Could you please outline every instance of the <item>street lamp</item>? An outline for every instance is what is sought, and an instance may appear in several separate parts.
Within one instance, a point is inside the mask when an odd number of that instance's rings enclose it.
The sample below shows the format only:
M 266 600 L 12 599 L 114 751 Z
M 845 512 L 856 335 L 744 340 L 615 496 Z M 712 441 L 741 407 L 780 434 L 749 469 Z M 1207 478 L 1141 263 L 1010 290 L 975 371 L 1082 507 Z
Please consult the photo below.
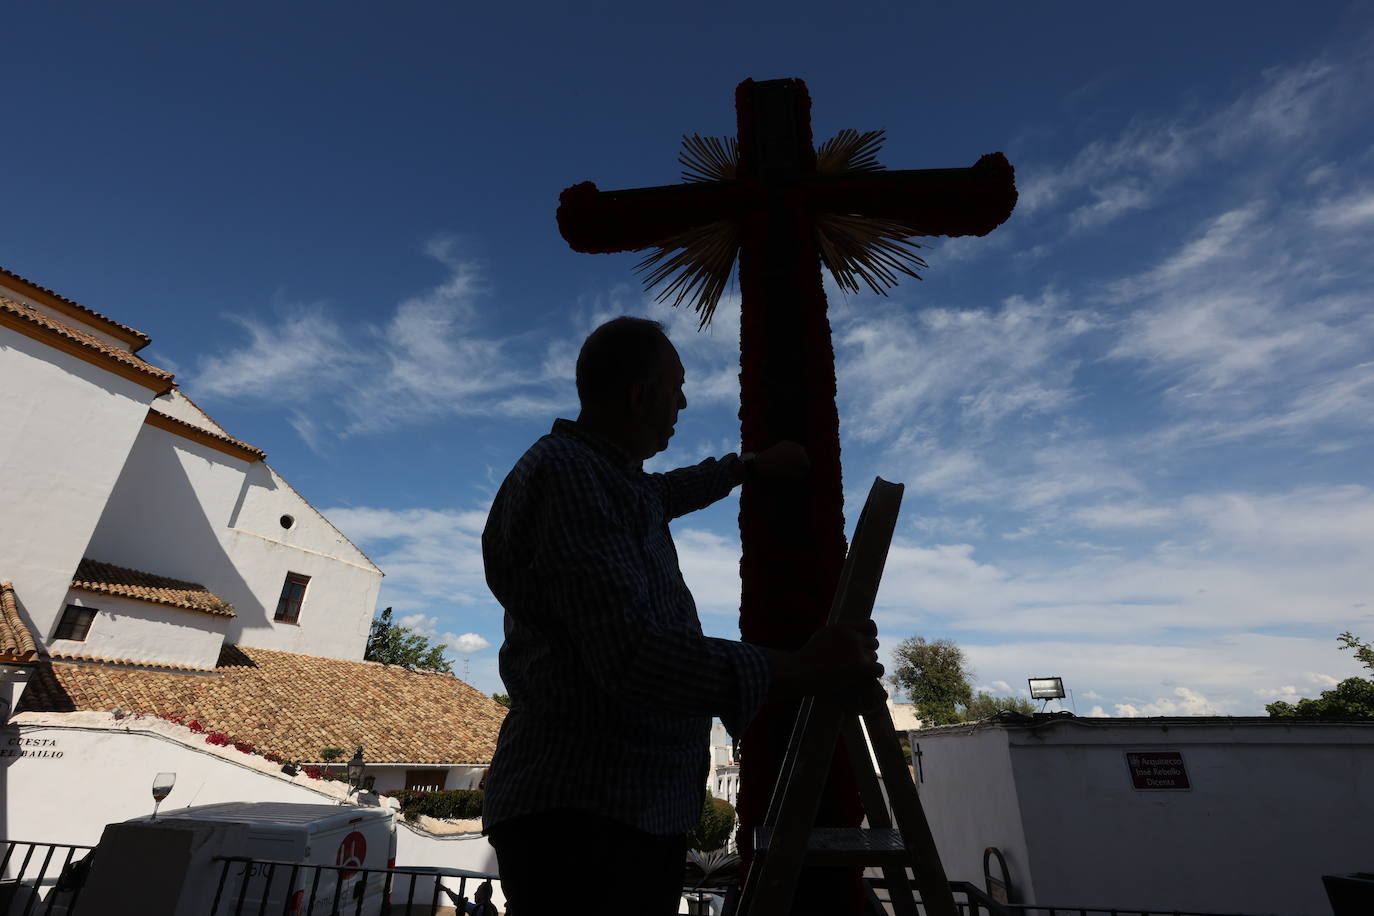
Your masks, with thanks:
M 354 755 L 347 763 L 347 768 L 349 787 L 349 794 L 356 790 L 361 792 L 366 765 L 364 758 L 364 750 L 362 746 L 358 746 Z

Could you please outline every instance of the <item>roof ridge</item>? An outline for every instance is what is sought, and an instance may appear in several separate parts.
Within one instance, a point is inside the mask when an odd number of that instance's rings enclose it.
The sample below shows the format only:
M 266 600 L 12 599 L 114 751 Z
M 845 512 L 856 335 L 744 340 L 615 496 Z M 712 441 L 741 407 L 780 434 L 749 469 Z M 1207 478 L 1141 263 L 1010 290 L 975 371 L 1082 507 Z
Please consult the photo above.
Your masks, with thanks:
M 254 455 L 258 461 L 265 459 L 266 453 L 261 449 L 227 434 L 202 427 L 157 408 L 156 403 L 149 407 L 150 413 L 155 413 L 159 417 L 179 427 L 189 430 L 193 430 L 218 441 Z M 211 419 L 211 423 L 218 427 L 220 425 Z
M 29 663 L 39 656 L 41 652 L 31 632 L 18 611 L 17 597 L 11 580 L 0 580 L 0 662 L 9 663 Z
M 236 617 L 233 607 L 202 584 L 147 572 L 83 556 L 73 577 L 71 588 L 77 589 L 229 617 Z
M 147 334 L 109 317 L 3 267 L 0 267 L 0 276 L 17 281 L 30 289 L 75 309 L 87 316 L 96 319 L 110 329 L 118 332 L 116 336 L 136 338 L 129 343 L 139 342 L 139 346 L 134 348 L 135 351 L 151 343 L 151 339 Z
M 67 324 L 0 293 L 0 323 L 24 334 L 64 350 L 79 358 L 111 368 L 111 362 L 124 369 L 115 371 L 161 393 L 169 390 L 174 377 L 173 373 L 152 365 L 134 353 L 108 343 L 88 332 Z M 62 343 L 55 343 L 53 337 L 58 338 Z M 92 359 L 95 355 L 101 357 L 99 361 Z M 147 384 L 152 380 L 159 384 Z

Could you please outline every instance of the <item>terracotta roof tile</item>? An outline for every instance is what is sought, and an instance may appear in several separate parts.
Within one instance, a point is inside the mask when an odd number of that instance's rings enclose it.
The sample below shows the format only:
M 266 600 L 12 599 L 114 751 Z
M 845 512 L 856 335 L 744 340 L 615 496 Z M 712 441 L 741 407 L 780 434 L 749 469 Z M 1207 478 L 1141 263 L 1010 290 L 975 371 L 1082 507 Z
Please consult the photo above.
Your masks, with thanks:
M 94 335 L 76 328 L 20 302 L 0 295 L 0 322 L 35 337 L 57 343 L 75 354 L 101 363 L 111 368 L 121 367 L 124 373 L 138 378 L 150 386 L 166 390 L 170 388 L 173 374 L 148 363 L 133 353 L 104 341 Z
M 226 646 L 220 656 L 217 678 L 93 665 L 41 664 L 24 693 L 17 711 L 65 712 L 119 708 L 135 713 L 182 716 L 292 761 L 319 762 L 322 748 L 364 746 L 366 760 L 378 763 L 483 764 L 491 761 L 505 709 L 471 686 L 450 675 L 366 662 L 341 660 L 246 647 Z
M 106 327 L 120 337 L 131 338 L 130 343 L 138 343 L 137 349 L 150 343 L 151 339 L 144 333 L 102 314 L 0 266 L 0 277 L 15 281 L 33 291 L 52 298 L 87 317 L 93 319 Z
M 0 585 L 0 663 L 23 663 L 32 662 L 39 653 L 32 635 L 19 613 L 16 596 L 11 581 L 2 581 Z
M 227 617 L 236 616 L 231 606 L 202 585 L 143 572 L 86 558 L 81 561 L 71 586 L 75 589 L 128 598 Z
M 208 438 L 215 447 L 251 461 L 265 459 L 266 455 L 263 450 L 223 433 L 194 424 L 155 408 L 150 408 L 148 422 L 192 439 L 203 439 Z
M 83 663 L 91 663 L 149 669 L 204 673 L 217 672 L 218 668 L 186 665 L 140 659 L 109 657 L 66 652 L 51 652 L 48 657 L 56 660 Z

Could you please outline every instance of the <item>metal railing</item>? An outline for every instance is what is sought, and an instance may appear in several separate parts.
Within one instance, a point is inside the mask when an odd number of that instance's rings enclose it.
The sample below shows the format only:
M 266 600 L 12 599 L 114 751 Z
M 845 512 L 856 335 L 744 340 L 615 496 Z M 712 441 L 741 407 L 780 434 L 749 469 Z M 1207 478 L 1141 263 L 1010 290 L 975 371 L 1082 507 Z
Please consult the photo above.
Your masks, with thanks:
M 93 857 L 94 847 L 84 845 L 3 840 L 4 850 L 0 862 L 0 912 L 17 916 L 67 916 L 75 907 Z
M 968 882 L 950 881 L 950 887 L 956 896 L 956 906 L 961 916 L 1049 916 L 1254 916 L 1254 914 L 1131 907 L 1104 907 L 1054 906 L 1034 904 L 1007 904 L 996 901 L 981 888 Z M 881 878 L 866 879 L 872 889 L 886 891 L 888 884 Z M 890 897 L 875 895 L 875 903 L 890 904 Z M 926 911 L 918 899 L 917 909 L 923 915 Z
M 453 907 L 461 915 L 472 898 L 467 885 L 498 879 L 495 875 L 462 869 L 417 867 L 371 868 L 354 865 L 323 865 L 224 856 L 209 916 L 300 916 L 326 914 L 333 916 L 381 916 L 385 914 L 437 914 L 441 907 Z M 459 886 L 456 892 L 448 885 L 455 880 Z

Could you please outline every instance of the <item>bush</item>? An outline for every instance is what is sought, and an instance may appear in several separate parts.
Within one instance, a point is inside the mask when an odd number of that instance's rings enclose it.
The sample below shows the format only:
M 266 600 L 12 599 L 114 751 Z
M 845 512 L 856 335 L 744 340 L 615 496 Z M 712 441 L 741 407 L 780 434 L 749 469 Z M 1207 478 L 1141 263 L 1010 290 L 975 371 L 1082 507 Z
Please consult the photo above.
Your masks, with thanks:
M 395 790 L 383 793 L 400 801 L 402 813 L 406 820 L 412 821 L 421 815 L 442 819 L 475 818 L 481 817 L 484 793 L 481 789 L 467 790 L 447 790 L 431 791 Z
M 704 852 L 708 852 L 719 849 L 725 846 L 735 826 L 735 809 L 725 800 L 712 797 L 708 794 L 704 802 L 701 820 L 686 836 L 689 848 Z

